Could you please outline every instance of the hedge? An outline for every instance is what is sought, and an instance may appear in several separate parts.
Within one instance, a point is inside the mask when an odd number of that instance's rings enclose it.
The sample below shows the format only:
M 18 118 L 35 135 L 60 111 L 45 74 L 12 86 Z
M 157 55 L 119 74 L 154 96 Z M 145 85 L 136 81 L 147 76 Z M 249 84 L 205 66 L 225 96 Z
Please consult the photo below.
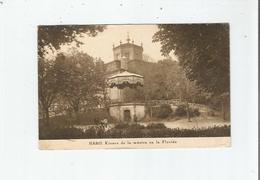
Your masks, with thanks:
M 80 139 L 103 138 L 149 138 L 172 137 L 225 137 L 230 136 L 230 125 L 221 126 L 217 126 L 205 128 L 197 129 L 180 129 L 178 128 L 172 129 L 164 127 L 164 125 L 153 125 L 151 124 L 146 127 L 142 125 L 136 124 L 129 125 L 125 124 L 123 125 L 118 125 L 111 129 L 106 131 L 102 128 L 97 126 L 84 131 L 73 127 L 67 127 L 45 128 L 40 128 L 39 139 Z

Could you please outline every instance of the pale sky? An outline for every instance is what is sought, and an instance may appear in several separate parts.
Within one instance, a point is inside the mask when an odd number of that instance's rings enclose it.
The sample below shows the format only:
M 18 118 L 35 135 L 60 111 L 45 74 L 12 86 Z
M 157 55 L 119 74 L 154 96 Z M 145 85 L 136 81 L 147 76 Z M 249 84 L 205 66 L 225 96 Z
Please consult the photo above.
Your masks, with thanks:
M 127 37 L 127 33 L 129 33 L 129 36 L 132 42 L 133 39 L 135 44 L 139 45 L 143 44 L 144 54 L 147 54 L 155 60 L 161 60 L 165 57 L 161 56 L 160 50 L 161 46 L 160 43 L 152 43 L 152 37 L 154 33 L 158 31 L 157 25 L 107 25 L 107 27 L 104 31 L 100 33 L 95 37 L 91 37 L 85 36 L 87 37 L 80 38 L 80 41 L 84 43 L 79 49 L 79 50 L 87 53 L 91 56 L 97 58 L 101 58 L 104 62 L 108 62 L 113 60 L 113 53 L 112 48 L 114 43 L 115 46 L 119 45 L 120 39 L 125 44 Z M 67 47 L 63 47 L 61 51 L 68 51 Z M 69 46 L 72 47 L 73 45 Z

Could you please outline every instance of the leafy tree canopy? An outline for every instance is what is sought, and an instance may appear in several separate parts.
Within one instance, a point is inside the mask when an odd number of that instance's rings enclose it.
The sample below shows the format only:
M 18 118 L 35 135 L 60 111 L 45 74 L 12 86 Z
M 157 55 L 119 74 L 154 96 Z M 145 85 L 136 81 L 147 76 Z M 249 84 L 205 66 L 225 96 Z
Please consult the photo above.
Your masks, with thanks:
M 52 62 L 47 60 L 45 55 L 48 53 L 48 49 L 51 49 L 52 51 L 59 50 L 61 46 L 67 43 L 76 42 L 77 45 L 83 44 L 76 38 L 85 35 L 92 36 L 96 36 L 98 32 L 102 32 L 106 26 L 98 25 L 67 25 L 53 26 L 38 26 L 38 72 L 39 94 L 39 103 L 40 111 L 42 112 L 47 124 L 49 124 L 49 110 L 51 106 L 59 96 L 60 93 L 64 91 L 64 86 L 68 80 L 72 80 L 69 78 L 65 79 L 70 75 L 69 77 L 75 76 L 80 77 L 75 79 L 74 84 L 81 78 L 85 79 L 89 76 L 85 74 L 89 72 L 84 70 L 83 76 L 81 73 L 80 68 L 75 68 L 75 61 L 78 66 L 85 67 L 93 67 L 93 61 L 91 57 L 85 54 L 79 54 L 78 59 L 73 60 L 69 63 L 65 63 L 64 57 L 60 56 Z M 72 88 L 70 93 L 82 93 L 86 89 Z M 72 71 L 66 71 L 68 66 L 74 67 L 70 69 Z M 81 61 L 82 58 L 86 59 L 86 61 Z M 75 100 L 75 104 L 79 102 Z
M 164 24 L 162 25 L 158 25 L 159 31 L 154 34 L 153 38 L 153 42 L 161 42 L 161 51 L 163 55 L 167 55 L 173 51 L 178 58 L 188 78 L 193 81 L 196 80 L 197 83 L 206 90 L 213 93 L 218 94 L 229 92 L 229 24 L 178 24 L 172 25 Z
M 105 26 L 101 25 L 51 25 L 45 26 L 38 26 L 38 54 L 41 58 L 44 54 L 46 49 L 46 47 L 53 50 L 54 49 L 59 49 L 61 45 L 66 43 L 70 43 L 74 41 L 79 45 L 82 43 L 76 39 L 78 38 L 76 37 L 85 35 L 86 34 L 90 36 L 96 36 L 98 32 L 102 32 L 104 30 Z

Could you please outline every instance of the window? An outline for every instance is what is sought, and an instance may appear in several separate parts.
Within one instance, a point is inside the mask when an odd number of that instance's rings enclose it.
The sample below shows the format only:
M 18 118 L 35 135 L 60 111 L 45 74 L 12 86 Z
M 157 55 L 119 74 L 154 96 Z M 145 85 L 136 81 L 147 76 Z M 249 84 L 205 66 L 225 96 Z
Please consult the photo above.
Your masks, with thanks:
M 129 53 L 124 53 L 124 55 L 128 60 L 129 58 Z
M 120 58 L 120 54 L 118 54 L 120 53 L 116 54 L 116 60 L 119 60 Z

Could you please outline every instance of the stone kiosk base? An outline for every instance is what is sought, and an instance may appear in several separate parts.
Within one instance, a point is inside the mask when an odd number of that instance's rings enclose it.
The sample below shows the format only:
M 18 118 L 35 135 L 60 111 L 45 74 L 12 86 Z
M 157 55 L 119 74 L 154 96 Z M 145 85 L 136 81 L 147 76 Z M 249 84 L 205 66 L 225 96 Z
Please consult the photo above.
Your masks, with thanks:
M 145 117 L 145 103 L 114 103 L 116 104 L 111 104 L 109 108 L 109 112 L 111 116 L 120 122 L 133 122 L 135 121 L 135 117 L 136 115 L 136 120 L 138 121 Z

